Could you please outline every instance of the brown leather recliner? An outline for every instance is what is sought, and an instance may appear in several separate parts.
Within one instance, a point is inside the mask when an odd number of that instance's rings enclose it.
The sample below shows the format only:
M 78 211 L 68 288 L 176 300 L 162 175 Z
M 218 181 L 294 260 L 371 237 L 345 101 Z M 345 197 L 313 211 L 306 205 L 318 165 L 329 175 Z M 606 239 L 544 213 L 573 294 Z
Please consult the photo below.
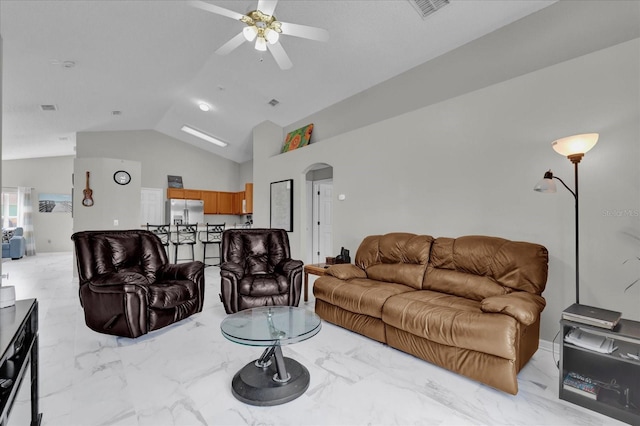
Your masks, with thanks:
M 298 306 L 301 294 L 303 261 L 291 259 L 288 235 L 284 229 L 230 229 L 223 232 L 222 243 L 222 263 L 220 267 L 221 281 L 221 292 L 220 297 L 227 313 L 233 313 L 254 307 L 274 305 L 281 305 Z
M 93 330 L 101 333 L 133 338 L 174 323 L 202 310 L 204 298 L 204 263 L 197 261 L 180 264 L 170 264 L 162 242 L 154 233 L 144 230 L 127 230 L 123 231 L 83 231 L 71 235 L 75 245 L 79 282 L 79 295 L 87 326 Z

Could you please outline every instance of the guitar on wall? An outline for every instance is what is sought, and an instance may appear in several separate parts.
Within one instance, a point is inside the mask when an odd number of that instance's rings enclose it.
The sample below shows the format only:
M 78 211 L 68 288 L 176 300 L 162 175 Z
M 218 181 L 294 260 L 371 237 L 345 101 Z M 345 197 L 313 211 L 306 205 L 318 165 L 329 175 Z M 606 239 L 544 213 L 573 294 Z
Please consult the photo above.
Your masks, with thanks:
M 89 181 L 90 177 L 90 173 L 88 170 L 86 173 L 86 187 L 83 191 L 84 198 L 82 201 L 82 205 L 88 207 L 93 206 L 94 202 L 92 196 L 93 192 L 90 188 Z

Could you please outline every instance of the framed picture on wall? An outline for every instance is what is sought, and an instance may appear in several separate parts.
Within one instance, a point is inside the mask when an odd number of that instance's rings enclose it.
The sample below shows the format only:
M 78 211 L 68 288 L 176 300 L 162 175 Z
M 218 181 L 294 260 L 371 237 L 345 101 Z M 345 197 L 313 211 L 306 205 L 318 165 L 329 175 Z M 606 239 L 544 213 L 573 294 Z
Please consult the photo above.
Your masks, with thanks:
M 294 150 L 301 147 L 308 145 L 310 141 L 311 136 L 314 126 L 313 122 L 303 127 L 288 133 L 283 146 L 282 153 Z
M 168 187 L 171 188 L 178 188 L 182 189 L 183 188 L 183 184 L 182 177 L 180 176 L 168 175 Z
M 293 180 L 291 179 L 271 183 L 270 194 L 270 227 L 273 228 L 283 229 L 289 232 L 293 232 Z
M 72 213 L 72 194 L 38 193 L 39 201 L 38 199 L 39 210 L 40 213 Z

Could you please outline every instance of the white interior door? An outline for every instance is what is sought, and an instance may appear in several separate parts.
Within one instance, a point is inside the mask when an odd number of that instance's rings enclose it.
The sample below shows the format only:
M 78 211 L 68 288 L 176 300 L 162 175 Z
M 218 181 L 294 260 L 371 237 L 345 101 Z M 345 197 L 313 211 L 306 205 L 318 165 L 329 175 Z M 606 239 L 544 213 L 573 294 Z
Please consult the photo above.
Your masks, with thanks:
M 141 199 L 140 220 L 141 225 L 146 226 L 147 223 L 157 225 L 164 224 L 164 204 L 163 189 L 159 188 L 141 188 Z
M 335 256 L 332 252 L 332 198 L 333 188 L 332 181 L 320 181 L 314 182 L 313 195 L 313 247 L 314 263 L 324 263 L 327 256 Z

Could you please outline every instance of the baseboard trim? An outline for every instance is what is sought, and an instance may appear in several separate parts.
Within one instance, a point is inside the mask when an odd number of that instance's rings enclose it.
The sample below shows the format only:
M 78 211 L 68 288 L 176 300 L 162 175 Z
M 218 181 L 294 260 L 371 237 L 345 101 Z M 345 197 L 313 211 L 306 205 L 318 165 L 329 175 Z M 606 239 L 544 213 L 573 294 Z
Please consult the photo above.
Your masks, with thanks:
M 554 346 L 552 342 L 540 339 L 539 342 L 539 349 L 544 350 L 548 352 L 553 352 Z

